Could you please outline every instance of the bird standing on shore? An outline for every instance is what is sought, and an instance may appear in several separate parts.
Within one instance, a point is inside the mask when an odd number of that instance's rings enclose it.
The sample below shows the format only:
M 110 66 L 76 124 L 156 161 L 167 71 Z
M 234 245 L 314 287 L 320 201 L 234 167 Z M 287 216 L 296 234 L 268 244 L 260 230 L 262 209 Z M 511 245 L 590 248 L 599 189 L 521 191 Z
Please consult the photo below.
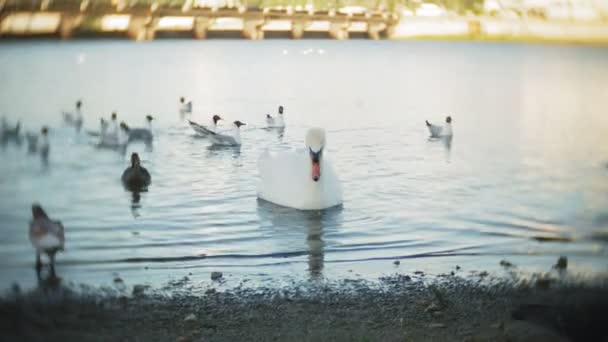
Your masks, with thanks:
M 48 255 L 50 266 L 50 273 L 51 277 L 55 277 L 55 256 L 58 251 L 63 251 L 65 242 L 64 233 L 64 228 L 61 222 L 51 220 L 39 204 L 32 204 L 32 212 L 33 218 L 30 223 L 29 232 L 29 238 L 36 251 L 36 267 L 37 275 L 40 277 L 42 267 L 41 254 L 45 254 Z

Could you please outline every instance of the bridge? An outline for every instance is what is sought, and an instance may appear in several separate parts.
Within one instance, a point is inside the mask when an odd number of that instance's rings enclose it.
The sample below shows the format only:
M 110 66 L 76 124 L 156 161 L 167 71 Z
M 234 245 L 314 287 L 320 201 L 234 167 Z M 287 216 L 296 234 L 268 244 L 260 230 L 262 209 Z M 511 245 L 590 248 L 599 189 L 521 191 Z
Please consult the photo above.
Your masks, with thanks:
M 341 40 L 356 37 L 374 39 L 384 39 L 398 22 L 398 16 L 388 8 L 395 7 L 380 0 L 374 1 L 375 7 L 354 6 L 338 2 L 324 3 L 317 0 L 310 0 L 273 3 L 267 0 L 256 4 L 231 0 L 160 0 L 156 1 L 92 0 L 0 0 L 0 37 L 47 36 L 69 39 L 76 36 L 97 36 L 110 35 L 125 36 L 138 41 L 151 40 L 161 36 L 186 36 L 198 39 L 217 37 L 237 37 L 254 40 L 275 37 L 298 39 L 312 37 L 321 37 Z

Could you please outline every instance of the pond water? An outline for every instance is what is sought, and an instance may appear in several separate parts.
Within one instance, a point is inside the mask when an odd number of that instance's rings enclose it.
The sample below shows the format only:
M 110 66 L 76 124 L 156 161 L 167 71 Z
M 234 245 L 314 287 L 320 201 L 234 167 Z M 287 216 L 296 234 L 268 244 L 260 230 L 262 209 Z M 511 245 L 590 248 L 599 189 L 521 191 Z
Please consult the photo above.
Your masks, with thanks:
M 66 228 L 66 251 L 58 256 L 58 273 L 65 279 L 94 283 L 110 283 L 114 274 L 155 284 L 191 273 L 207 280 L 209 272 L 220 269 L 238 278 L 258 276 L 273 282 L 285 276 L 318 279 L 358 276 L 367 278 L 398 271 L 442 272 L 458 262 L 473 268 L 489 267 L 505 257 L 527 267 L 545 268 L 560 255 L 567 255 L 582 272 L 608 271 L 608 49 L 597 47 L 445 42 L 301 41 L 210 41 L 166 40 L 143 43 L 113 40 L 57 42 L 32 40 L 0 43 L 0 113 L 13 122 L 20 118 L 25 130 L 38 131 L 42 125 L 50 125 L 51 154 L 48 165 L 26 152 L 25 145 L 5 144 L 0 151 L 0 265 L 2 284 L 35 282 L 34 253 L 27 236 L 31 203 L 40 202 L 52 218 L 61 219 Z M 257 158 L 265 149 L 277 150 L 302 147 L 306 129 L 317 125 L 327 130 L 328 154 L 345 188 L 343 207 L 321 212 L 298 212 L 256 200 Z M 143 126 L 146 114 L 155 116 L 153 145 L 131 144 L 125 154 L 93 147 L 94 139 L 61 124 L 61 110 L 71 109 L 78 98 L 84 101 L 85 129 L 96 130 L 99 119 L 114 111 L 132 127 Z M 194 100 L 193 120 L 207 122 L 213 113 L 245 122 L 241 148 L 220 148 L 197 136 L 178 113 L 179 96 Z M 123 188 L 119 179 L 131 152 L 138 152 L 152 176 L 152 186 L 137 198 Z M 441 122 L 447 114 L 453 117 L 454 136 L 451 141 L 429 139 L 424 121 Z M 263 130 L 265 113 L 275 114 L 279 103 L 286 108 L 286 130 Z

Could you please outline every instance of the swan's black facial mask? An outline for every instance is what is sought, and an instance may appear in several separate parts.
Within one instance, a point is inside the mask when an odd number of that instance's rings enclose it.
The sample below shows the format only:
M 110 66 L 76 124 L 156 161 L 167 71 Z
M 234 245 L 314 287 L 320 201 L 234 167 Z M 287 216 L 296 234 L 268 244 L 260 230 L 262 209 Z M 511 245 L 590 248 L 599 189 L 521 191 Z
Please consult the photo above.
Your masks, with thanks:
M 311 158 L 312 164 L 312 178 L 315 182 L 319 180 L 321 175 L 320 165 L 320 161 L 322 156 L 322 152 L 323 150 L 321 148 L 318 152 L 314 152 L 313 150 L 309 148 L 309 153 Z

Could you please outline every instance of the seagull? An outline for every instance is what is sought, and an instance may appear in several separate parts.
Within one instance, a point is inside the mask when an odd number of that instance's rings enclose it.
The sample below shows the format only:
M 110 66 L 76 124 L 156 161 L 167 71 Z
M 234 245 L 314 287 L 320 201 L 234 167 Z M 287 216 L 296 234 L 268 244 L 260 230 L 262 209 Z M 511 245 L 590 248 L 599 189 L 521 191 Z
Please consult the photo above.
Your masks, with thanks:
M 451 124 L 452 120 L 450 116 L 447 116 L 445 120 L 445 125 L 443 126 L 436 125 L 432 124 L 427 121 L 425 121 L 428 129 L 430 133 L 431 137 L 435 138 L 440 137 L 444 137 L 451 136 L 453 135 L 452 126 Z
M 150 143 L 153 139 L 152 128 L 151 124 L 154 118 L 150 115 L 146 115 L 146 119 L 148 127 L 146 128 L 135 128 L 129 129 L 129 135 L 128 142 L 137 141 L 144 141 Z
M 217 131 L 217 124 L 219 120 L 224 120 L 218 115 L 214 115 L 212 118 L 212 122 L 210 126 L 211 127 L 209 127 L 202 125 L 190 120 L 188 120 L 190 125 L 196 133 L 197 133 L 202 136 L 207 136 L 213 134 Z
M 190 114 L 192 114 L 192 101 L 185 102 L 185 98 L 184 97 L 180 97 L 180 106 L 179 111 L 181 115 Z
M 82 102 L 83 101 L 79 100 L 76 102 L 75 109 L 75 113 L 63 112 L 63 116 L 65 124 L 72 126 L 74 126 L 79 132 L 83 124 L 83 117 L 81 107 L 82 109 Z
M 283 114 L 283 106 L 279 106 L 278 111 L 276 118 L 271 116 L 270 114 L 266 114 L 266 119 L 267 127 L 272 128 L 280 128 L 285 127 L 285 124 Z
M 241 122 L 237 120 L 233 124 L 233 134 L 231 135 L 223 133 L 216 133 L 214 132 L 208 136 L 214 144 L 216 145 L 229 146 L 240 146 L 241 144 L 240 131 L 240 127 L 247 124 Z

